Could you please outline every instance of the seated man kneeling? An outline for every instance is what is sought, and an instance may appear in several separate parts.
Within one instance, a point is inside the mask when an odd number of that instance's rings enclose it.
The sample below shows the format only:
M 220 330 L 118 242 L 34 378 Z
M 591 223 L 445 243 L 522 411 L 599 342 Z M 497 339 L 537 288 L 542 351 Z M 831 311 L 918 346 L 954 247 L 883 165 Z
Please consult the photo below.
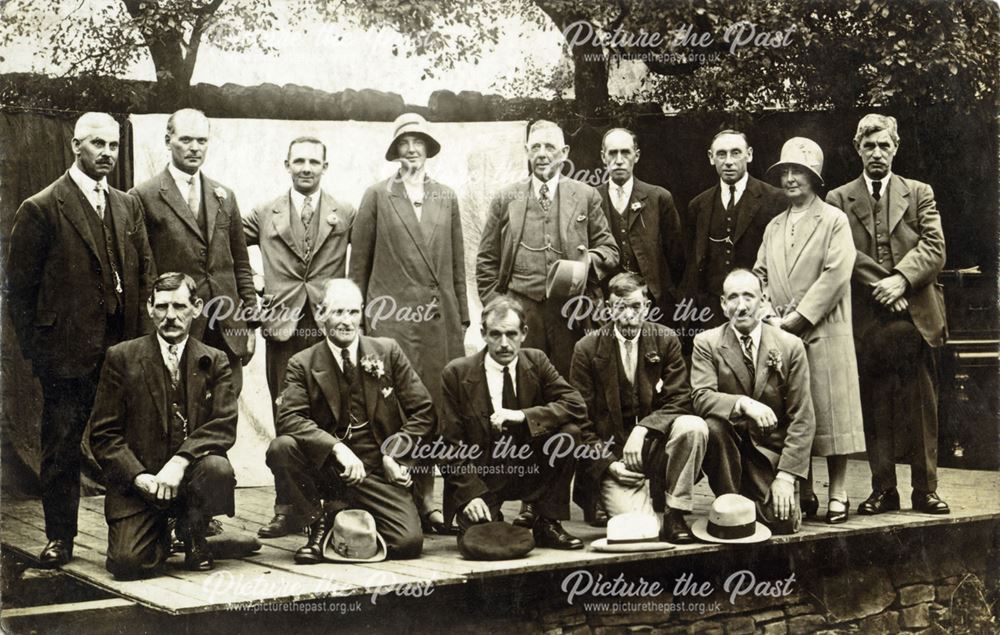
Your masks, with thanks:
M 797 532 L 801 519 L 797 484 L 808 474 L 815 421 L 810 391 L 809 372 L 804 346 L 799 338 L 779 328 L 761 321 L 762 287 L 760 279 L 747 269 L 735 269 L 724 279 L 721 301 L 728 323 L 697 335 L 694 340 L 691 377 L 694 410 L 709 424 L 709 442 L 704 468 L 714 494 L 739 493 L 754 501 L 761 521 L 778 534 Z
M 653 513 L 646 482 L 664 514 L 660 537 L 669 542 L 681 544 L 695 541 L 682 515 L 693 510 L 693 488 L 701 473 L 709 433 L 705 421 L 691 414 L 690 387 L 679 341 L 671 329 L 645 320 L 650 307 L 646 285 L 638 275 L 628 272 L 615 275 L 609 283 L 609 303 L 613 311 L 613 322 L 581 339 L 576 345 L 571 367 L 570 381 L 587 403 L 589 423 L 583 430 L 584 441 L 604 450 L 603 456 L 586 460 L 575 484 L 578 502 L 583 505 L 596 498 L 610 516 L 636 511 Z M 664 492 L 667 510 L 662 509 Z
M 293 555 L 296 563 L 311 564 L 323 561 L 322 541 L 337 512 L 346 508 L 364 509 L 374 517 L 376 528 L 385 541 L 390 558 L 413 558 L 420 555 L 423 542 L 420 519 L 410 491 L 409 461 L 385 451 L 395 447 L 412 448 L 435 427 L 436 417 L 430 396 L 402 351 L 393 339 L 360 336 L 363 302 L 358 285 L 346 279 L 329 280 L 317 319 L 327 338 L 292 357 L 288 365 L 279 404 L 275 438 L 267 449 L 267 463 L 274 475 L 279 500 L 286 500 L 309 521 L 309 536 L 306 544 Z
M 104 506 L 109 527 L 106 567 L 118 579 L 132 579 L 154 574 L 170 554 L 169 517 L 177 517 L 177 534 L 184 540 L 186 569 L 212 570 L 214 561 L 205 538 L 210 519 L 217 514 L 234 515 L 235 476 L 225 452 L 235 443 L 237 419 L 237 397 L 232 385 L 228 359 L 224 353 L 189 337 L 190 326 L 202 308 L 192 277 L 179 273 L 164 273 L 156 281 L 146 307 L 157 333 L 117 344 L 107 352 L 90 421 L 92 450 L 109 484 Z
M 522 500 L 527 508 L 513 523 L 532 529 L 537 546 L 559 549 L 581 549 L 582 542 L 564 530 L 559 521 L 569 519 L 569 489 L 575 466 L 574 450 L 581 442 L 580 426 L 585 422 L 586 406 L 579 393 L 566 382 L 541 350 L 520 348 L 527 332 L 524 310 L 518 300 L 498 295 L 482 311 L 482 329 L 487 348 L 475 354 L 454 360 L 445 367 L 442 379 L 444 398 L 442 410 L 444 436 L 453 455 L 442 466 L 450 494 L 446 514 L 457 509 L 459 527 L 463 531 L 472 524 L 500 520 L 500 505 L 507 500 Z

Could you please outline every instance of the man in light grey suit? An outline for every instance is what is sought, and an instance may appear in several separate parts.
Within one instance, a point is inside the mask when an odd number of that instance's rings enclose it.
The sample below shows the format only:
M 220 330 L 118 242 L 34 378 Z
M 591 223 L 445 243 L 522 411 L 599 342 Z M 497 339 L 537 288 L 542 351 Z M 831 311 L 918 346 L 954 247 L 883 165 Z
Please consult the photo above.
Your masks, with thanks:
M 292 187 L 272 200 L 255 208 L 243 221 L 246 244 L 259 246 L 262 255 L 264 274 L 264 309 L 261 322 L 265 343 L 266 376 L 276 420 L 278 398 L 284 387 L 285 369 L 292 356 L 324 339 L 314 316 L 323 299 L 325 282 L 346 276 L 347 248 L 355 211 L 351 205 L 335 199 L 320 188 L 322 177 L 328 165 L 325 144 L 315 137 L 299 137 L 291 141 L 284 164 L 291 178 Z M 257 532 L 263 537 L 280 537 L 304 525 L 300 513 L 282 498 L 282 491 L 278 488 L 274 519 Z

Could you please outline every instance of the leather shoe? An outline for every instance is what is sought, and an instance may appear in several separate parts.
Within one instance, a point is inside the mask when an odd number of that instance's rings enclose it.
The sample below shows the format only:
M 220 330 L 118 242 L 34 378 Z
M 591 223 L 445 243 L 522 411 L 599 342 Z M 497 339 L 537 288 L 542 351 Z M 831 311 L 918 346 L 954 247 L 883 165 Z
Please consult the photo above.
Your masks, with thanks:
M 687 544 L 694 543 L 695 539 L 680 510 L 668 509 L 663 518 L 663 525 L 660 534 L 662 540 L 674 544 Z
M 800 507 L 803 517 L 814 517 L 817 515 L 819 507 L 819 500 L 817 496 L 814 492 L 810 492 L 807 497 L 804 495 L 800 497 Z
M 882 491 L 874 492 L 864 501 L 858 506 L 858 513 L 861 515 L 873 515 L 890 511 L 896 511 L 900 510 L 900 501 L 898 491 L 894 488 L 890 488 Z
M 68 563 L 72 559 L 73 545 L 73 539 L 51 539 L 39 555 L 39 568 L 56 568 Z
M 259 528 L 257 533 L 259 537 L 266 538 L 278 538 L 293 533 L 299 533 L 302 528 L 302 523 L 293 521 L 291 517 L 282 513 L 276 513 L 269 523 Z
M 306 544 L 295 552 L 294 557 L 294 561 L 299 564 L 315 564 L 323 561 L 322 546 L 323 538 L 329 525 L 329 520 L 326 513 L 321 512 L 319 516 L 309 527 L 309 536 Z
M 911 499 L 913 510 L 929 514 L 950 514 L 950 509 L 947 503 L 938 497 L 937 492 L 922 492 L 914 490 L 911 495 Z
M 607 526 L 609 518 L 608 514 L 601 505 L 597 505 L 594 511 L 593 516 L 588 523 L 592 527 L 602 528 Z
M 850 503 L 848 499 L 842 501 L 835 498 L 831 498 L 828 504 L 828 509 L 826 514 L 825 521 L 828 524 L 841 524 L 846 522 L 849 517 L 849 513 Z M 839 503 L 843 506 L 843 510 L 839 511 L 835 511 L 830 508 L 830 504 L 835 502 Z
M 557 520 L 539 517 L 533 530 L 535 541 L 537 546 L 563 550 L 583 549 L 583 542 L 579 539 L 566 532 Z
M 185 552 L 184 565 L 187 570 L 194 571 L 207 571 L 214 568 L 214 562 L 212 554 L 204 535 L 194 535 L 185 542 Z
M 523 502 L 520 513 L 512 522 L 513 525 L 531 529 L 533 528 L 539 519 L 534 507 L 534 504 L 530 502 Z

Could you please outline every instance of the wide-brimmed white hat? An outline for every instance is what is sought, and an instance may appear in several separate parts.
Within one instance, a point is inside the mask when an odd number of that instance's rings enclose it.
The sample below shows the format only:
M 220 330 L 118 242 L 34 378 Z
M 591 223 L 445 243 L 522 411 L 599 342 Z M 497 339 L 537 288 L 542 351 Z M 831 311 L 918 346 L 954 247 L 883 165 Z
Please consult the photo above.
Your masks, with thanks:
M 793 137 L 786 141 L 782 147 L 779 161 L 766 170 L 769 175 L 775 170 L 785 166 L 792 165 L 804 168 L 814 175 L 818 180 L 820 185 L 825 184 L 821 174 L 823 169 L 824 157 L 822 150 L 818 144 L 810 139 L 803 137 Z
M 368 511 L 357 509 L 344 509 L 337 514 L 332 526 L 323 539 L 322 550 L 324 558 L 329 561 L 342 562 L 377 562 L 386 559 L 387 551 L 385 541 L 377 531 L 373 516 Z
M 725 494 L 716 498 L 713 502 L 707 518 L 701 518 L 692 523 L 691 530 L 697 538 L 706 542 L 730 544 L 737 543 L 753 543 L 767 541 L 771 536 L 770 529 L 756 520 L 756 506 L 749 498 L 736 494 Z
M 395 120 L 393 125 L 394 129 L 393 138 L 386 152 L 385 158 L 388 162 L 400 159 L 397 146 L 399 140 L 403 135 L 413 134 L 422 138 L 427 145 L 427 159 L 436 156 L 439 152 L 441 147 L 439 142 L 429 133 L 429 124 L 419 113 L 404 113 Z
M 609 519 L 607 526 L 607 536 L 591 543 L 591 548 L 596 551 L 609 552 L 634 552 L 657 551 L 673 549 L 674 545 L 659 539 L 659 521 L 655 515 L 639 512 L 630 512 L 617 515 Z

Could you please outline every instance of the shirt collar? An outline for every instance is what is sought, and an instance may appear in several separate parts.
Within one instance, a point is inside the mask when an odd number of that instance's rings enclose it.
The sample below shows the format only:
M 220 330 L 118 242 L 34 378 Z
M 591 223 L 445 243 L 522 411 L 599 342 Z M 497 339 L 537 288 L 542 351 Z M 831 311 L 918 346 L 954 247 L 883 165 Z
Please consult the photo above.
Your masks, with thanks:
M 328 337 L 326 342 L 337 364 L 343 371 L 342 348 L 333 343 Z M 356 366 L 358 362 L 359 337 L 356 337 L 346 348 L 349 352 L 349 357 Z
M 169 346 L 172 345 L 162 338 L 158 332 L 156 336 L 162 356 L 164 360 L 167 358 Z M 177 349 L 178 360 L 183 356 L 188 338 L 186 336 L 182 341 L 176 343 Z
M 296 211 L 301 211 L 304 202 L 305 195 L 292 188 L 290 189 L 291 195 L 291 202 Z M 319 201 L 321 197 L 321 190 L 318 190 L 311 194 L 311 201 L 314 211 L 318 208 Z
M 630 198 L 633 190 L 634 184 L 634 177 L 630 176 L 628 180 L 624 184 L 620 186 L 612 181 L 609 182 L 609 186 L 612 188 L 616 188 L 620 187 L 624 190 L 626 199 Z
M 755 354 L 759 350 L 762 332 L 762 321 L 759 321 L 755 327 L 749 334 L 754 345 Z M 730 322 L 730 327 L 736 335 L 738 342 L 742 345 L 742 340 L 743 334 L 736 329 L 734 325 Z
M 487 370 L 498 373 L 502 373 L 503 368 L 505 367 L 492 358 L 487 350 L 484 357 L 484 363 Z M 512 377 L 516 368 L 518 358 L 516 355 L 515 358 L 505 366 L 510 370 Z
M 749 175 L 746 171 L 743 176 L 735 183 L 734 183 L 737 201 L 739 200 L 745 190 L 748 183 Z M 724 200 L 728 197 L 730 185 L 720 179 L 719 181 L 722 194 Z
M 103 177 L 98 181 L 91 178 L 82 171 L 75 162 L 69 167 L 69 173 L 70 177 L 74 182 L 88 198 L 93 197 L 95 188 L 98 183 L 102 183 L 106 192 L 108 189 L 107 179 Z
M 543 182 L 548 185 L 548 196 L 550 201 L 554 197 L 558 184 L 560 172 L 557 170 L 553 176 L 547 181 Z M 540 190 L 543 183 L 534 173 L 531 178 L 533 191 L 536 199 L 541 199 Z
M 883 196 L 887 190 L 887 186 L 892 176 L 891 171 L 886 174 L 885 178 L 877 179 L 881 182 L 880 196 Z M 871 195 L 873 191 L 872 181 L 875 180 L 869 177 L 865 171 L 862 175 L 866 183 L 868 195 Z
M 619 345 L 623 347 L 625 342 L 629 341 L 637 345 L 638 343 L 639 336 L 641 332 L 641 327 L 634 337 L 630 339 L 625 337 L 618 329 L 617 324 L 613 328 L 614 335 L 619 344 Z
M 196 188 L 200 188 L 200 175 L 200 169 L 193 174 L 189 174 L 175 167 L 172 162 L 168 164 L 167 168 L 178 187 L 184 196 L 186 196 L 189 186 L 190 179 L 196 176 Z

